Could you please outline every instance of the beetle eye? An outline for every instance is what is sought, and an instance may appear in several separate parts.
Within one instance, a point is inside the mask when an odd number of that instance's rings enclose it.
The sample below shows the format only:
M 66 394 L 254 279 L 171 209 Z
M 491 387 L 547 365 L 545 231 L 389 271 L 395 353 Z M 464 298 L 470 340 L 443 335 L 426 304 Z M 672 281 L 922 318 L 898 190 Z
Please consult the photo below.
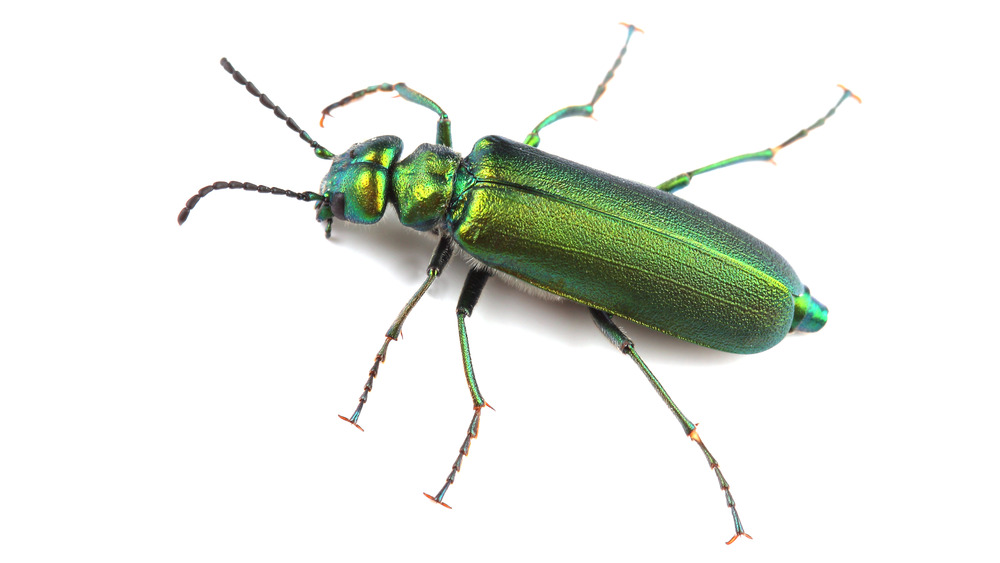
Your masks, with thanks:
M 330 206 L 334 216 L 335 217 L 341 220 L 346 220 L 345 211 L 345 195 L 343 192 L 339 192 L 330 197 Z

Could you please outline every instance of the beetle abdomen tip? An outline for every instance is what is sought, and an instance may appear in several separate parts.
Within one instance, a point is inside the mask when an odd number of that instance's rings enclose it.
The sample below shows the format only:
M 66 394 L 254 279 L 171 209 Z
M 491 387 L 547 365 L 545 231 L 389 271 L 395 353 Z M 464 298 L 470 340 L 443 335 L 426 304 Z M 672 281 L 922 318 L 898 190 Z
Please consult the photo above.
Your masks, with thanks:
M 810 295 L 809 291 L 806 287 L 804 293 L 796 297 L 795 302 L 795 311 L 793 320 L 790 331 L 807 332 L 815 332 L 821 329 L 826 324 L 828 316 L 828 308 Z

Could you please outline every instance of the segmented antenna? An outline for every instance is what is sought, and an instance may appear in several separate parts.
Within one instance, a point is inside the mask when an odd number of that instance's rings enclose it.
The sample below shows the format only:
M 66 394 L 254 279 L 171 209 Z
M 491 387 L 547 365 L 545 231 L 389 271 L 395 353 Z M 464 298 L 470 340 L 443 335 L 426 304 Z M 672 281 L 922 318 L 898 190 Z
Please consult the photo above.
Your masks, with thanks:
M 225 70 L 230 73 L 236 82 L 244 86 L 249 93 L 260 100 L 261 104 L 273 111 L 274 115 L 285 122 L 288 127 L 298 134 L 301 139 L 309 144 L 318 158 L 329 160 L 333 158 L 334 154 L 314 140 L 303 130 L 301 129 L 293 119 L 289 117 L 264 94 L 259 91 L 253 83 L 248 81 L 240 72 L 235 70 L 231 64 L 226 58 L 222 58 L 220 63 Z
M 248 191 L 254 191 L 260 193 L 267 193 L 286 196 L 302 201 L 315 201 L 323 199 L 321 195 L 314 192 L 295 192 L 278 188 L 255 184 L 247 182 L 230 181 L 230 182 L 219 181 L 204 187 L 188 200 L 180 212 L 177 219 L 180 226 L 186 221 L 191 210 L 195 207 L 199 200 L 211 192 L 216 190 L 227 189 L 242 189 Z

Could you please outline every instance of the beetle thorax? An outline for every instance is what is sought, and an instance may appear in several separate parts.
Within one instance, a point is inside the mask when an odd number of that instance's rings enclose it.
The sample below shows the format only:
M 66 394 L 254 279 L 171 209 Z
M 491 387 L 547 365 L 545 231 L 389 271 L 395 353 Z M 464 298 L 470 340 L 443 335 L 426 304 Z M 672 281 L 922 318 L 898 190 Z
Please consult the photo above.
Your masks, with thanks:
M 456 176 L 462 160 L 460 155 L 451 149 L 442 145 L 422 144 L 411 154 L 393 167 L 390 185 L 390 199 L 396 208 L 400 220 L 403 225 L 422 231 L 431 230 L 446 216 L 450 202 L 455 190 Z

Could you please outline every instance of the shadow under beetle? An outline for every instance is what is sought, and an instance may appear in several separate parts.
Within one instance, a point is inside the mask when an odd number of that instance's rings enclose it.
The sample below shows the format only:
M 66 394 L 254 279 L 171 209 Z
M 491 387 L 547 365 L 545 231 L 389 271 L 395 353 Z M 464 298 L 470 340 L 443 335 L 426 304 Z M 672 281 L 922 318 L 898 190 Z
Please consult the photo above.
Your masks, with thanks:
M 697 175 L 737 163 L 772 160 L 776 153 L 824 124 L 847 98 L 857 98 L 847 87 L 835 105 L 820 119 L 774 148 L 737 156 L 678 175 L 654 188 L 619 178 L 538 150 L 540 130 L 566 117 L 590 116 L 622 60 L 636 26 L 629 25 L 625 44 L 589 103 L 560 109 L 544 119 L 519 143 L 497 136 L 484 137 L 464 159 L 451 148 L 450 118 L 438 104 L 402 83 L 377 85 L 360 90 L 323 109 L 323 115 L 375 92 L 394 92 L 404 99 L 434 111 L 438 115 L 436 144 L 424 144 L 401 160 L 402 140 L 385 135 L 355 145 L 337 156 L 315 141 L 224 58 L 221 66 L 310 146 L 318 158 L 333 161 L 319 192 L 296 192 L 241 182 L 215 182 L 189 199 L 177 218 L 181 224 L 202 197 L 217 189 L 240 189 L 287 196 L 314 203 L 329 238 L 333 219 L 362 223 L 377 223 L 391 204 L 403 225 L 441 237 L 427 268 L 426 279 L 389 326 L 354 414 L 342 418 L 355 426 L 391 341 L 396 340 L 409 313 L 446 266 L 456 245 L 476 264 L 467 277 L 457 304 L 458 336 L 474 413 L 453 467 L 439 493 L 425 496 L 446 507 L 443 498 L 478 432 L 481 409 L 487 405 L 474 376 L 466 325 L 487 281 L 495 274 L 520 286 L 531 286 L 587 306 L 599 330 L 623 353 L 631 357 L 682 426 L 684 433 L 698 445 L 714 472 L 733 517 L 736 532 L 728 544 L 745 535 L 729 485 L 692 423 L 680 410 L 612 318 L 621 317 L 696 344 L 733 353 L 757 353 L 776 345 L 789 331 L 814 332 L 825 326 L 828 309 L 812 297 L 788 263 L 775 251 L 751 235 L 674 195 Z

